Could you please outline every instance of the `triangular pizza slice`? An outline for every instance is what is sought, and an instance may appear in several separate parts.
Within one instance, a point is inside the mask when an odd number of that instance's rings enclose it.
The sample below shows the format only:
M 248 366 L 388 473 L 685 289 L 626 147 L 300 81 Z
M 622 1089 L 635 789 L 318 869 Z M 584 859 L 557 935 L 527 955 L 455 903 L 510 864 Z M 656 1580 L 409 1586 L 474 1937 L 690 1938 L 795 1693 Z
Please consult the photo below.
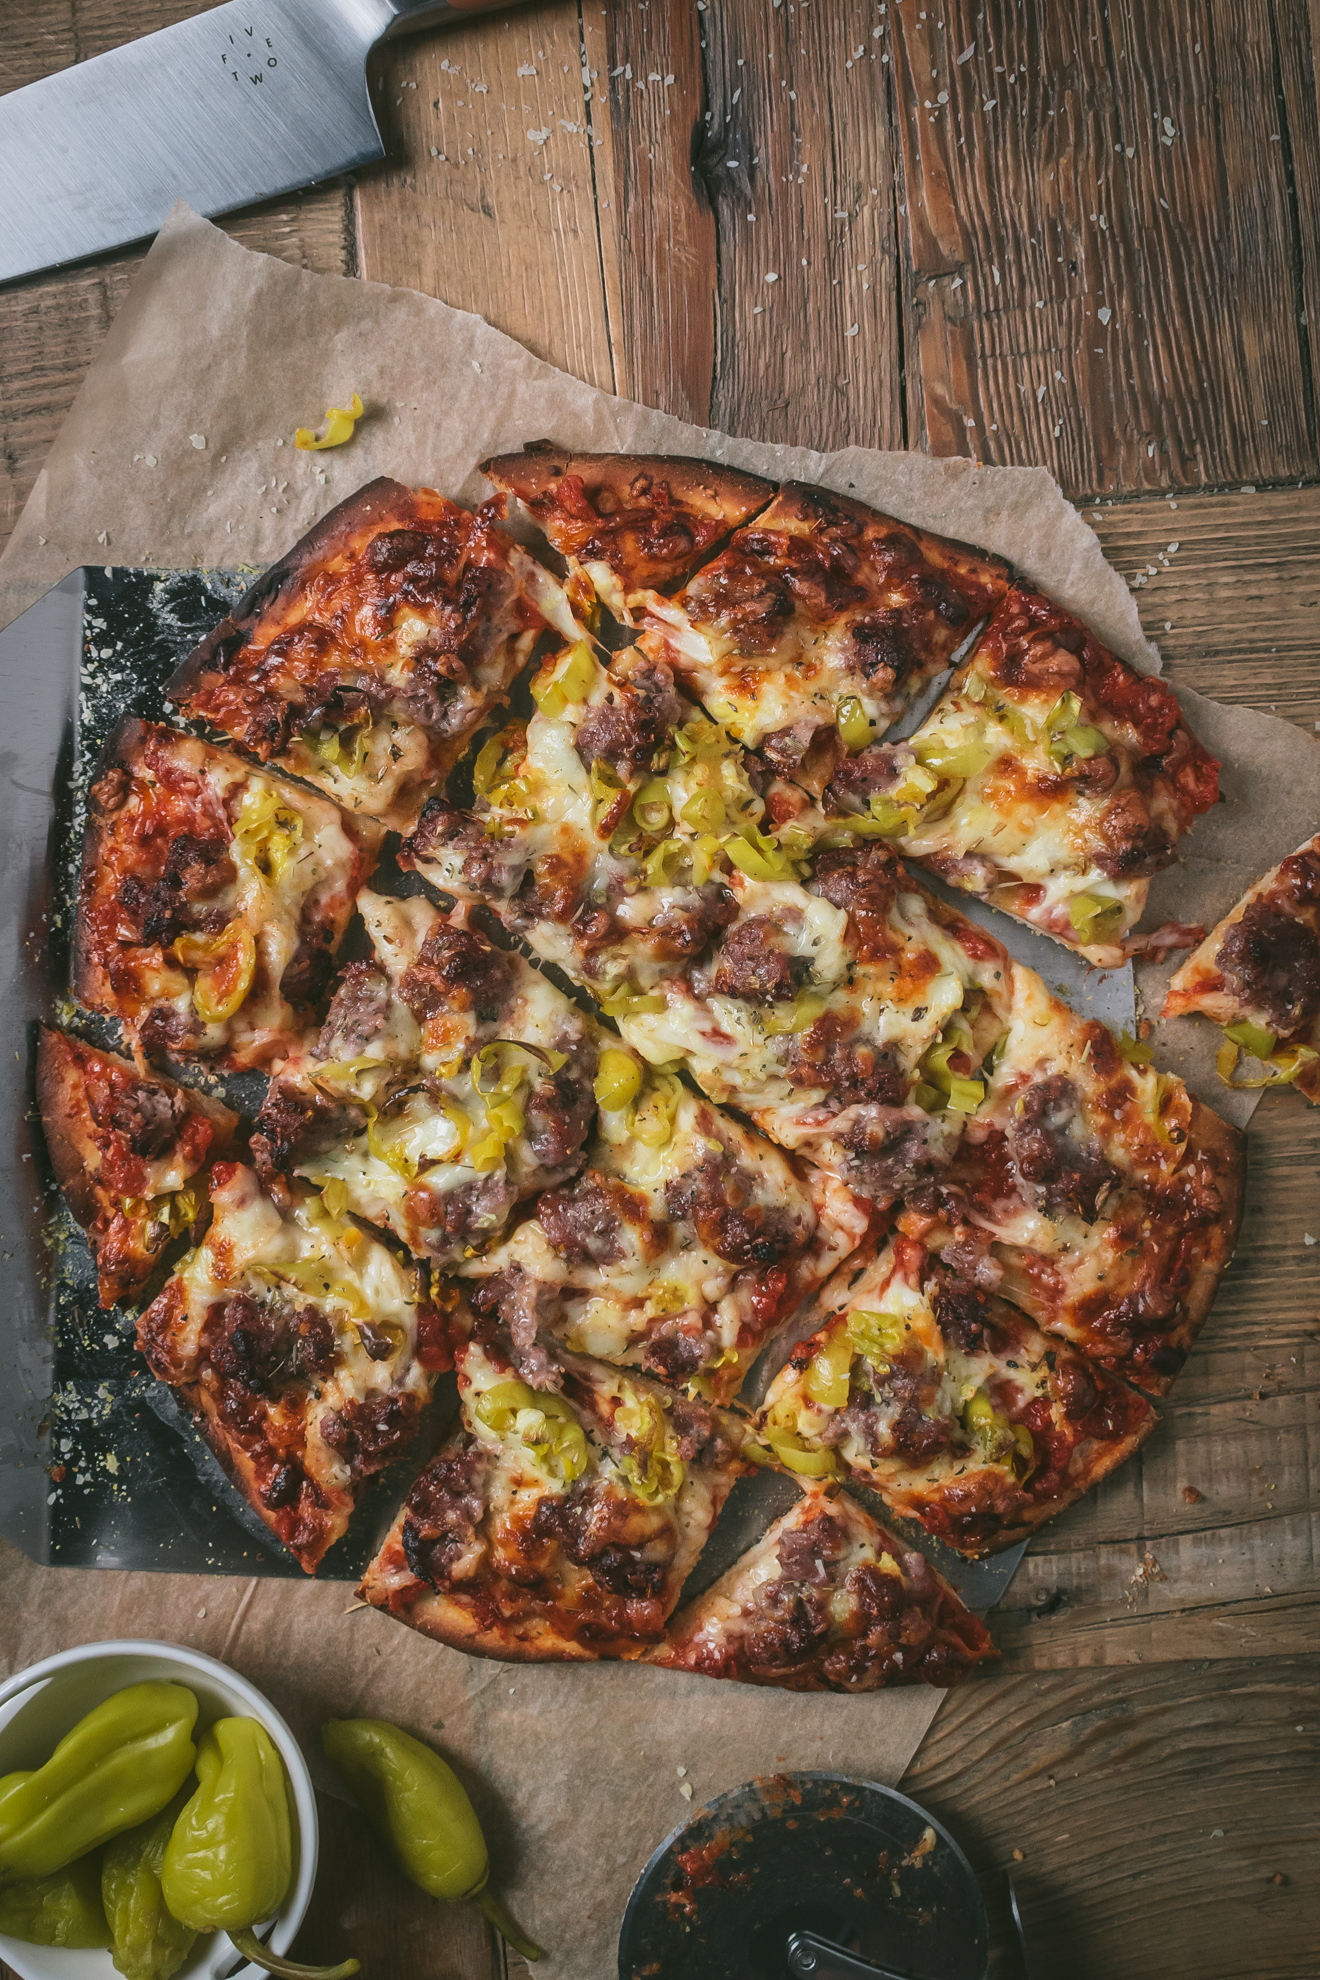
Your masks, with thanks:
M 996 1654 L 986 1628 L 922 1555 L 888 1533 L 846 1494 L 809 1489 L 737 1563 L 671 1620 L 662 1645 L 648 1652 L 646 1662 L 706 1676 L 806 1692 L 870 1692 L 886 1686 L 922 1682 L 946 1689 Z
M 363 1598 L 425 1634 L 467 1652 L 512 1661 L 635 1659 L 658 1640 L 734 1481 L 747 1467 L 739 1454 L 746 1427 L 741 1421 L 629 1372 L 579 1357 L 562 1357 L 558 1388 L 535 1390 L 518 1377 L 509 1343 L 480 1321 L 477 1332 L 455 1354 L 464 1426 L 416 1479 L 398 1519 L 360 1586 Z
M 204 1175 L 211 1162 L 231 1152 L 240 1118 L 216 1099 L 139 1068 L 84 1041 L 44 1025 L 39 1030 L 36 1085 L 39 1110 L 54 1175 L 76 1220 L 87 1230 L 97 1265 L 100 1304 L 105 1308 L 133 1298 L 146 1287 L 171 1241 L 189 1232 L 198 1237 L 209 1208 Z
M 155 1377 L 177 1391 L 225 1469 L 256 1513 L 310 1574 L 345 1531 L 364 1481 L 393 1461 L 416 1432 L 438 1372 L 452 1365 L 450 1294 L 428 1298 L 423 1267 L 408 1266 L 351 1220 L 333 1214 L 305 1183 L 284 1191 L 282 1205 L 264 1192 L 254 1171 L 236 1163 L 219 1163 L 211 1173 L 211 1227 L 138 1321 L 137 1340 Z

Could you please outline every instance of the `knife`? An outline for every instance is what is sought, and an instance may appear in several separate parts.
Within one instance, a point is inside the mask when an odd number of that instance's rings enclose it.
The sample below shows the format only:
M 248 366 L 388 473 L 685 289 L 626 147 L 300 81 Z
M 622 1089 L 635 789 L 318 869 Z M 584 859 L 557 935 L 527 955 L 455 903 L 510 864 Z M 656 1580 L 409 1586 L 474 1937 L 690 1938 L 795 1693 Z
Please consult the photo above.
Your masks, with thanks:
M 179 197 L 209 217 L 381 160 L 386 154 L 369 98 L 364 62 L 376 42 L 399 33 L 459 21 L 504 3 L 500 0 L 231 0 L 212 9 L 0 97 L 0 283 L 108 250 L 153 235 Z

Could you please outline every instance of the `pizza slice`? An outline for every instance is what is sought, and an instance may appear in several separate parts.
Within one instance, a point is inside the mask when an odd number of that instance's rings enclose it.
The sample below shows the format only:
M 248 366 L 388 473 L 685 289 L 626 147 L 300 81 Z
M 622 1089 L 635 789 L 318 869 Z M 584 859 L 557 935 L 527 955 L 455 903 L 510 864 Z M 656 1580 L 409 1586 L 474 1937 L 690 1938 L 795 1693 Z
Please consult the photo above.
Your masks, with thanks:
M 554 549 L 564 556 L 618 620 L 627 619 L 627 595 L 644 587 L 665 590 L 682 580 L 726 537 L 765 507 L 774 495 L 774 485 L 724 465 L 691 458 L 572 453 L 542 441 L 519 453 L 491 457 L 480 469 L 502 492 L 515 496 L 534 517 Z
M 844 754 L 868 746 L 910 708 L 1009 589 L 1010 570 L 1002 560 L 903 523 L 826 490 L 791 483 L 781 488 L 773 502 L 671 600 L 654 593 L 633 602 L 636 620 L 664 637 L 666 656 L 684 685 L 739 741 L 762 752 L 775 770 L 819 795 Z
M 632 1368 L 724 1404 L 735 1394 L 769 1334 L 824 1280 L 867 1234 L 869 1210 L 834 1178 L 819 1171 L 798 1171 L 780 1149 L 682 1084 L 675 1074 L 647 1068 L 637 1055 L 612 1042 L 602 1050 L 596 1092 L 601 1105 L 597 1133 L 579 1178 L 546 1194 L 506 1241 L 460 1267 L 473 1309 L 503 1323 L 518 1373 L 537 1387 L 549 1379 L 559 1347 Z
M 87 1008 L 118 1018 L 141 1049 L 207 1059 L 231 1070 L 263 1066 L 288 1052 L 314 1017 L 360 889 L 376 863 L 382 832 L 372 821 L 348 819 L 336 806 L 304 787 L 168 727 L 127 717 L 112 733 L 89 797 L 73 964 L 73 993 Z
M 518 1378 L 510 1345 L 479 1322 L 480 1334 L 458 1348 L 456 1360 L 464 1426 L 421 1474 L 360 1588 L 364 1599 L 428 1635 L 466 1652 L 511 1661 L 635 1659 L 657 1641 L 735 1479 L 747 1468 L 739 1454 L 746 1426 L 699 1400 L 680 1396 L 638 1376 L 578 1357 L 564 1357 L 558 1390 L 533 1389 Z
M 390 1227 L 417 1256 L 452 1264 L 495 1239 L 520 1201 L 568 1177 L 579 1164 L 595 1110 L 593 1086 L 597 1062 L 595 1027 L 541 972 L 470 925 L 465 906 L 446 916 L 423 899 L 399 900 L 363 890 L 357 902 L 372 942 L 373 960 L 350 963 L 342 976 L 322 1031 L 273 1079 L 258 1119 L 253 1148 L 262 1174 L 293 1173 L 317 1185 L 329 1206 Z
M 846 1264 L 822 1292 L 811 1314 L 812 1335 L 797 1346 L 771 1386 L 756 1423 L 768 1453 L 789 1469 L 817 1479 L 849 1475 L 877 1489 L 890 1507 L 964 1554 L 979 1558 L 1022 1541 L 1129 1457 L 1156 1424 L 1152 1406 L 1060 1342 L 1048 1340 L 1023 1314 L 914 1240 L 899 1236 L 869 1259 Z
M 1218 799 L 1217 765 L 1188 729 L 1172 691 L 1160 680 L 1141 676 L 1103 647 L 1078 620 L 1025 583 L 1017 583 L 925 722 L 905 744 L 873 743 L 836 761 L 825 808 L 856 816 L 954 886 L 982 897 L 1105 967 L 1125 960 L 1124 940 L 1143 913 L 1151 876 L 1173 860 L 1182 833 Z
M 583 636 L 564 592 L 549 572 L 495 526 L 504 502 L 490 502 L 471 514 L 429 488 L 414 489 L 382 476 L 344 500 L 265 574 L 181 666 L 166 691 L 184 714 L 212 725 L 263 761 L 274 761 L 318 786 L 348 810 L 406 831 L 491 709 L 500 704 L 544 632 L 571 641 Z
M 199 1238 L 208 1206 L 203 1174 L 212 1161 L 231 1152 L 240 1118 L 218 1100 L 153 1074 L 145 1075 L 127 1061 L 43 1024 L 39 1029 L 36 1081 L 37 1099 L 52 1170 L 73 1215 L 88 1233 L 97 1267 L 100 1305 L 107 1308 L 134 1297 L 146 1287 L 170 1242 L 188 1232 Z
M 437 1305 L 427 1298 L 422 1268 L 410 1268 L 352 1221 L 333 1214 L 306 1184 L 285 1192 L 286 1208 L 279 1207 L 251 1169 L 235 1163 L 218 1163 L 211 1173 L 211 1228 L 138 1321 L 137 1340 L 155 1377 L 177 1391 L 223 1466 L 254 1510 L 310 1574 L 345 1531 L 363 1482 L 392 1462 L 416 1432 L 437 1373 L 452 1365 L 450 1292 Z
M 674 1616 L 662 1644 L 647 1652 L 645 1662 L 713 1677 L 798 1691 L 868 1692 L 890 1685 L 924 1682 L 944 1689 L 962 1680 L 983 1661 L 997 1656 L 986 1628 L 921 1554 L 886 1532 L 847 1494 L 808 1489 L 791 1510 L 773 1523 L 761 1540 L 709 1589 Z
M 1225 1042 L 1219 1052 L 1219 1071 L 1226 1083 L 1244 1086 L 1294 1084 L 1309 1099 L 1320 1104 L 1320 832 L 1255 883 L 1173 977 L 1162 1012 L 1165 1019 L 1200 1012 L 1225 1029 Z M 1262 1063 L 1261 1074 L 1239 1080 L 1233 1077 L 1241 1050 Z

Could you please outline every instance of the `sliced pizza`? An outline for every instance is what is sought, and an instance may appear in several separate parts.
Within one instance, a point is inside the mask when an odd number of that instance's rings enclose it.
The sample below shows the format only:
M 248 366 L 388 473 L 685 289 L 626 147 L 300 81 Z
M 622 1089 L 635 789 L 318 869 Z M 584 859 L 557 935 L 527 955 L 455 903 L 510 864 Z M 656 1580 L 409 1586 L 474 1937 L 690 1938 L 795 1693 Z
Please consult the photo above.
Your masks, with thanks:
M 501 491 L 516 497 L 533 516 L 552 545 L 618 619 L 627 619 L 627 594 L 646 587 L 664 590 L 680 582 L 735 529 L 746 523 L 772 500 L 775 485 L 723 465 L 691 458 L 572 453 L 542 441 L 517 454 L 495 456 L 482 463 L 481 470 Z
M 1312 1101 L 1320 1104 L 1320 832 L 1255 883 L 1173 977 L 1162 1012 L 1166 1019 L 1199 1011 L 1224 1029 L 1225 1041 L 1219 1052 L 1219 1070 L 1226 1083 L 1246 1086 L 1293 1084 Z M 1241 1051 L 1261 1063 L 1260 1073 L 1237 1079 L 1235 1071 Z
M 310 1574 L 345 1531 L 363 1482 L 392 1462 L 417 1430 L 437 1373 L 452 1365 L 451 1292 L 434 1304 L 427 1296 L 422 1268 L 410 1268 L 352 1221 L 331 1213 L 319 1195 L 298 1184 L 280 1208 L 247 1166 L 220 1162 L 211 1173 L 211 1227 L 138 1321 L 137 1340 L 155 1377 L 177 1391 L 222 1464 L 251 1506 Z
M 724 1404 L 735 1394 L 769 1334 L 860 1242 L 869 1228 L 868 1207 L 824 1171 L 798 1170 L 779 1148 L 683 1085 L 675 1074 L 646 1067 L 637 1055 L 614 1043 L 603 1049 L 596 1089 L 600 1122 L 581 1177 L 547 1193 L 506 1241 L 460 1267 L 473 1308 L 502 1322 L 519 1375 L 538 1388 L 552 1379 L 558 1347 L 630 1367 Z
M 141 1049 L 205 1058 L 230 1070 L 264 1066 L 288 1053 L 315 1016 L 359 892 L 375 864 L 382 834 L 374 822 L 347 818 L 335 805 L 305 787 L 168 727 L 127 717 L 111 735 L 89 796 L 73 966 L 73 993 L 88 1008 L 116 1017 Z
M 373 959 L 348 965 L 321 1031 L 273 1080 L 257 1121 L 254 1150 L 263 1173 L 292 1173 L 315 1183 L 331 1206 L 389 1226 L 417 1256 L 452 1264 L 495 1239 L 518 1202 L 570 1176 L 579 1164 L 595 1110 L 596 1026 L 539 971 L 470 925 L 465 906 L 446 916 L 423 899 L 398 900 L 364 890 L 357 902 L 372 942 Z
M 52 1170 L 73 1215 L 88 1233 L 97 1267 L 100 1305 L 108 1308 L 135 1297 L 146 1287 L 171 1242 L 190 1232 L 196 1242 L 209 1208 L 203 1173 L 212 1161 L 231 1152 L 240 1118 L 219 1101 L 154 1074 L 145 1074 L 123 1059 L 43 1024 L 39 1030 L 36 1081 L 37 1100 Z
M 997 1656 L 987 1629 L 922 1555 L 888 1533 L 848 1496 L 810 1488 L 729 1571 L 672 1619 L 662 1644 L 647 1653 L 645 1662 L 713 1677 L 798 1691 L 869 1692 L 890 1685 L 924 1682 L 944 1689 L 960 1681 L 982 1662 Z
M 1157 1421 L 1150 1404 L 1060 1342 L 1048 1340 L 1023 1314 L 914 1240 L 899 1235 L 870 1258 L 842 1267 L 810 1312 L 814 1332 L 797 1346 L 771 1386 L 756 1422 L 765 1446 L 779 1463 L 817 1479 L 844 1474 L 874 1487 L 890 1506 L 965 1555 L 980 1557 L 1020 1542 L 1127 1459 Z
M 563 590 L 552 575 L 496 527 L 502 500 L 469 513 L 435 492 L 380 477 L 342 502 L 263 576 L 178 670 L 166 691 L 183 712 L 220 730 L 262 761 L 273 760 L 318 786 L 348 810 L 406 831 L 491 709 L 501 703 L 543 632 L 572 641 L 582 634 Z
M 747 1468 L 739 1454 L 746 1426 L 698 1399 L 681 1396 L 634 1374 L 576 1357 L 564 1357 L 558 1390 L 535 1390 L 518 1378 L 510 1345 L 479 1322 L 479 1333 L 456 1350 L 463 1428 L 420 1475 L 359 1590 L 366 1600 L 426 1634 L 467 1652 L 512 1661 L 635 1659 L 657 1640 L 736 1477 Z
M 1137 673 L 1102 646 L 1075 617 L 1021 582 L 1002 601 L 992 621 L 924 724 L 902 745 L 871 744 L 837 761 L 825 805 L 856 816 L 953 885 L 982 897 L 1103 966 L 1118 966 L 1125 958 L 1124 940 L 1143 913 L 1151 876 L 1172 861 L 1182 833 L 1218 800 L 1217 763 L 1195 740 L 1168 685 Z
M 1010 1021 L 982 1063 L 983 1091 L 950 1162 L 908 1187 L 902 1228 L 971 1257 L 992 1254 L 985 1271 L 1046 1330 L 1070 1340 L 1093 1361 L 1154 1394 L 1167 1392 L 1204 1321 L 1234 1247 L 1242 1209 L 1245 1158 L 1243 1138 L 1187 1092 L 1181 1081 L 1150 1066 L 1150 1048 L 1117 1039 L 1101 1024 L 1078 1017 L 1051 995 L 1034 973 L 1019 966 L 1013 970 Z
M 790 484 L 671 600 L 656 593 L 632 601 L 635 620 L 663 637 L 669 662 L 690 692 L 742 743 L 761 750 L 776 771 L 820 793 L 841 757 L 874 741 L 912 706 L 1009 590 L 1010 568 L 985 552 L 931 534 L 823 489 Z

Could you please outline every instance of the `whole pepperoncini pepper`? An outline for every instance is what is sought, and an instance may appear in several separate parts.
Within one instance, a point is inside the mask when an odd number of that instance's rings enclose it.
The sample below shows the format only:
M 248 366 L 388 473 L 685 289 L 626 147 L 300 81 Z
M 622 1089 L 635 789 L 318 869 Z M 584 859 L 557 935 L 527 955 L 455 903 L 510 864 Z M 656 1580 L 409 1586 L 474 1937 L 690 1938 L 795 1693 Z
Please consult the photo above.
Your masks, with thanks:
M 19 1880 L 0 1888 L 0 1933 L 33 1944 L 77 1949 L 106 1948 L 112 1942 L 102 1904 L 100 1860 L 92 1854 L 47 1877 Z
M 191 1733 L 199 1711 L 193 1692 L 175 1683 L 147 1682 L 123 1689 L 93 1709 L 65 1736 L 42 1768 L 0 1778 L 0 1885 L 23 1878 L 45 1878 L 120 1833 L 153 1817 L 172 1800 L 192 1770 L 195 1754 Z
M 274 1955 L 259 1941 L 253 1928 L 277 1912 L 288 1893 L 293 1873 L 293 1842 L 287 1782 L 279 1753 L 261 1723 L 249 1718 L 221 1718 L 203 1737 L 195 1758 L 199 1786 L 180 1814 L 165 1848 L 161 1872 L 161 1890 L 170 1915 L 197 1933 L 224 1931 L 241 1954 L 264 1971 L 293 1980 L 346 1980 L 360 1969 L 356 1958 L 330 1968 L 315 1968 Z
M 160 1880 L 166 1847 L 186 1797 L 182 1794 L 152 1821 L 114 1839 L 107 1847 L 101 1865 L 101 1895 L 111 1936 L 113 1964 L 128 1980 L 168 1980 L 186 1962 L 198 1932 L 172 1917 L 165 1904 Z
M 540 1948 L 527 1939 L 488 1888 L 489 1860 L 484 1836 L 467 1794 L 455 1774 L 437 1754 L 403 1730 L 387 1722 L 370 1719 L 326 1722 L 321 1733 L 323 1750 L 343 1776 L 405 1875 L 430 1895 L 449 1902 L 473 1901 L 523 1958 L 534 1961 L 543 1956 Z

